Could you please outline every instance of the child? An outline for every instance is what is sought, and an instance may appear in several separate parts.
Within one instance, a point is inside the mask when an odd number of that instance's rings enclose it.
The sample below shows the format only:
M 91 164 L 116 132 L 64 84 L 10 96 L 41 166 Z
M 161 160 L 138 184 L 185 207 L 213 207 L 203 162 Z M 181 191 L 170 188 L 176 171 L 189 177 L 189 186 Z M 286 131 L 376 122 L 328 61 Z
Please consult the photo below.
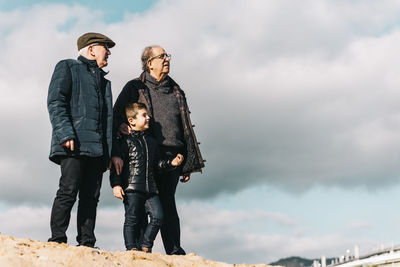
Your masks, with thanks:
M 110 182 L 113 189 L 114 196 L 123 200 L 125 211 L 125 220 L 123 230 L 125 245 L 127 250 L 141 250 L 147 252 L 151 252 L 155 238 L 161 226 L 163 214 L 161 204 L 158 195 L 158 191 L 153 172 L 153 168 L 162 169 L 173 169 L 178 166 L 183 162 L 183 157 L 180 153 L 172 160 L 162 160 L 158 158 L 158 146 L 155 140 L 145 132 L 149 127 L 149 118 L 146 107 L 143 103 L 133 103 L 127 105 L 125 109 L 127 119 L 132 131 L 131 135 L 124 135 L 121 139 L 119 149 L 119 153 L 123 161 L 123 167 L 121 173 L 113 168 L 110 173 Z M 142 244 L 138 244 L 139 242 L 142 222 L 148 218 L 143 218 L 145 213 L 149 215 L 150 221 L 144 232 Z

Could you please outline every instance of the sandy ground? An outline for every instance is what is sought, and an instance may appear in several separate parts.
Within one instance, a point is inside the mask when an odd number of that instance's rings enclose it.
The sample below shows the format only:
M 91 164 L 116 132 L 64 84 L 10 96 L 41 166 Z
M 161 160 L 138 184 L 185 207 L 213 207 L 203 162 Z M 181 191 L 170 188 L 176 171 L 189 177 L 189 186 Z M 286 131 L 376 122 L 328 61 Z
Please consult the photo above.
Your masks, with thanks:
M 99 267 L 127 266 L 148 267 L 201 267 L 205 266 L 210 267 L 222 267 L 237 266 L 243 267 L 247 266 L 262 267 L 266 267 L 269 265 L 261 264 L 254 265 L 240 264 L 233 265 L 225 263 L 206 260 L 194 254 L 189 254 L 185 256 L 169 256 L 161 253 L 127 252 L 112 252 L 83 247 L 70 246 L 66 244 L 59 244 L 52 242 L 44 242 L 27 239 L 16 238 L 4 235 L 0 235 L 0 267 L 27 267 L 59 267 L 57 266 L 84 267 L 92 266 Z

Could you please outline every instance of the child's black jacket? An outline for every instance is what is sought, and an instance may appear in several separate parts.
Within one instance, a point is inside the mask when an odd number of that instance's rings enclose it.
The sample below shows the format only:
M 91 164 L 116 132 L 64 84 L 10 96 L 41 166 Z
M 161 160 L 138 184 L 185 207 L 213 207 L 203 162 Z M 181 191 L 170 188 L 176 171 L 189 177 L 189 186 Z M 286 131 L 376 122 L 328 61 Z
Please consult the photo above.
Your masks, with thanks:
M 119 141 L 121 157 L 124 162 L 122 172 L 118 176 L 113 165 L 110 174 L 110 181 L 111 187 L 118 185 L 122 187 L 126 191 L 137 191 L 149 193 L 158 193 L 157 187 L 153 172 L 154 168 L 159 170 L 166 169 L 173 169 L 173 167 L 170 160 L 163 160 L 159 158 L 158 145 L 153 137 L 152 137 L 143 131 L 134 131 L 129 135 L 124 135 Z

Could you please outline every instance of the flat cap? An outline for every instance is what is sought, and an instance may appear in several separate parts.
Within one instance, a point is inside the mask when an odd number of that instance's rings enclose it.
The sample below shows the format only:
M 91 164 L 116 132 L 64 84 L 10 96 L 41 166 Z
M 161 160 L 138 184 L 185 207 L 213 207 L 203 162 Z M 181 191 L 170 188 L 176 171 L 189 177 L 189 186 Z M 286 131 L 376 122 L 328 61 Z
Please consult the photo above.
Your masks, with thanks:
M 79 37 L 77 41 L 78 51 L 87 46 L 91 44 L 97 43 L 102 44 L 106 44 L 108 48 L 111 48 L 115 46 L 115 42 L 113 41 L 108 37 L 104 35 L 99 33 L 89 32 L 90 33 L 86 33 Z

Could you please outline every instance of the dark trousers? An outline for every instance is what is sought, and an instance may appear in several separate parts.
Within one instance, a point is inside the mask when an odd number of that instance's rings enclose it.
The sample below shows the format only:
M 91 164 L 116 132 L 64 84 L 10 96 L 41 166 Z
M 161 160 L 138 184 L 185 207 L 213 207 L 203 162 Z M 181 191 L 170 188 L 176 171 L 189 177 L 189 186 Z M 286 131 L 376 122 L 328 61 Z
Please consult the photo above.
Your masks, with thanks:
M 104 161 L 102 157 L 97 158 L 85 157 L 66 157 L 61 160 L 61 177 L 59 183 L 59 187 L 53 204 L 50 223 L 51 229 L 51 238 L 47 241 L 52 241 L 66 244 L 67 240 L 66 231 L 70 221 L 71 210 L 79 192 L 79 198 L 77 216 L 77 230 L 78 234 L 76 238 L 79 245 L 93 247 L 96 241 L 94 233 L 97 206 L 99 198 L 103 172 L 104 168 Z
M 161 226 L 163 218 L 163 213 L 158 195 L 154 194 L 150 194 L 134 191 L 136 192 L 126 192 L 124 197 L 125 219 L 123 230 L 124 239 L 126 248 L 128 250 L 135 248 L 140 250 L 141 247 L 152 248 L 157 234 Z M 150 220 L 145 229 L 142 242 L 140 245 L 141 232 L 143 225 L 143 221 L 147 220 L 147 215 L 149 216 Z
M 176 189 L 179 179 L 181 168 L 178 168 L 173 171 L 168 172 L 164 172 L 156 176 L 157 183 L 159 190 L 159 195 L 161 203 L 163 209 L 164 217 L 163 223 L 161 227 L 161 234 L 166 254 L 171 255 L 184 255 L 186 254 L 180 244 L 180 223 L 179 218 L 176 207 L 175 199 L 175 195 Z M 172 155 L 176 157 L 176 154 Z

